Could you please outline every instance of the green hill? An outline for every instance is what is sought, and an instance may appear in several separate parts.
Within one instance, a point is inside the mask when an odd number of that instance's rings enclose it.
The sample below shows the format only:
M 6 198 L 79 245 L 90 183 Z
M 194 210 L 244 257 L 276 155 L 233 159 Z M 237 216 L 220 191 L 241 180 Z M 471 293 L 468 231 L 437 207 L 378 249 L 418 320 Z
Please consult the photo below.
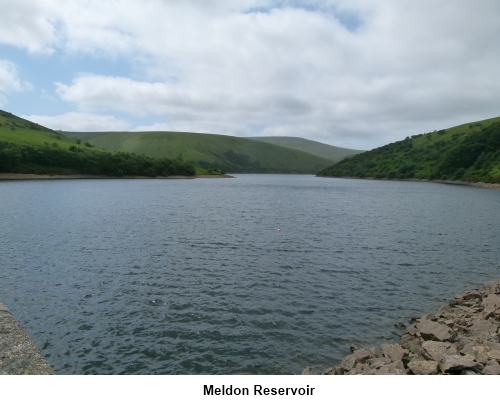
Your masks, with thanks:
M 94 132 L 90 133 L 78 132 L 61 132 L 66 136 L 88 142 L 102 149 L 129 152 L 157 158 L 165 157 L 172 158 L 181 155 L 184 160 L 204 169 L 220 169 L 226 172 L 239 173 L 315 173 L 332 164 L 331 160 L 323 158 L 301 151 L 246 138 L 209 134 L 174 132 Z
M 363 150 L 358 150 L 342 148 L 306 139 L 298 137 L 277 136 L 273 137 L 249 137 L 245 139 L 249 139 L 268 143 L 289 148 L 298 150 L 317 156 L 336 162 L 341 160 L 346 157 L 355 155 L 364 152 Z
M 0 172 L 46 174 L 84 174 L 118 176 L 146 176 L 195 175 L 195 169 L 193 165 L 178 159 L 157 159 L 125 153 L 112 153 L 96 149 L 89 143 L 67 137 L 62 134 L 11 114 L 0 109 Z
M 343 160 L 319 172 L 317 176 L 346 177 L 366 177 L 377 178 L 463 180 L 461 181 L 500 183 L 500 117 L 466 124 L 435 132 L 410 136 L 405 139 Z

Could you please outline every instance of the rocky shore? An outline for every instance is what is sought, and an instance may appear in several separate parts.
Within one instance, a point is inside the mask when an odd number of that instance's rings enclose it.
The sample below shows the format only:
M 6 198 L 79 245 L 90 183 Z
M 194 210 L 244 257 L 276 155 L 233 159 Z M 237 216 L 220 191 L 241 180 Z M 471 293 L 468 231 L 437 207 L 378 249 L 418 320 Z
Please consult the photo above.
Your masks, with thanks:
M 461 295 L 457 295 L 446 305 L 441 306 L 435 314 L 430 313 L 418 318 L 410 318 L 410 327 L 398 322 L 395 327 L 406 328 L 398 343 L 384 345 L 380 348 L 375 347 L 362 349 L 351 346 L 352 354 L 344 358 L 339 366 L 329 368 L 321 374 L 326 375 L 352 375 L 356 374 L 375 375 L 435 375 L 439 374 L 484 375 L 500 375 L 500 280 L 485 283 L 483 289 L 468 291 Z M 311 368 L 307 367 L 302 374 L 316 374 Z
M 0 375 L 49 375 L 54 373 L 44 358 L 17 322 L 4 304 L 0 302 Z

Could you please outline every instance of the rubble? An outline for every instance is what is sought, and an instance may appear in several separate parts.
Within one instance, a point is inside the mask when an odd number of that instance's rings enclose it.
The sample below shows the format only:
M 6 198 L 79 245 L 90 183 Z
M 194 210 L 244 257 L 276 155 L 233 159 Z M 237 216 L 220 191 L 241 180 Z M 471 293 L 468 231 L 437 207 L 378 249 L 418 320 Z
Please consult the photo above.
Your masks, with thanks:
M 426 375 L 449 374 L 472 375 L 480 374 L 487 375 L 500 375 L 500 280 L 485 283 L 483 289 L 468 291 L 461 295 L 455 296 L 448 305 L 444 305 L 434 314 L 427 314 L 419 318 L 411 317 L 409 321 L 417 321 L 414 325 L 406 327 L 398 343 L 391 345 L 384 345 L 380 348 L 358 349 L 355 345 L 351 346 L 352 354 L 344 358 L 339 366 L 329 368 L 320 375 L 351 375 L 355 374 L 376 375 Z M 311 368 L 307 367 L 302 374 L 316 374 Z M 397 327 L 401 328 L 401 323 L 397 322 Z

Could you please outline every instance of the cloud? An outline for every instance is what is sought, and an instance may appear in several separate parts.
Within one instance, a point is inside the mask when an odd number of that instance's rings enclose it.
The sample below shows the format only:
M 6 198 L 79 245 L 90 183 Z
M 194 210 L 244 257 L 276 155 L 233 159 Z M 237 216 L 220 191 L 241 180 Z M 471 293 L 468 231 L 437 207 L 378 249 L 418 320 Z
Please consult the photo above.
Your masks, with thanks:
M 127 121 L 115 118 L 114 116 L 76 112 L 71 112 L 54 116 L 31 115 L 27 116 L 23 116 L 23 118 L 55 130 L 83 132 L 90 131 L 126 131 L 131 129 L 130 125 Z
M 277 134 L 307 137 L 343 146 L 367 148 L 403 138 L 407 135 L 497 115 L 500 110 L 498 68 L 499 64 L 500 4 L 497 0 L 422 0 L 416 1 L 382 0 L 375 2 L 368 0 L 237 0 L 229 2 L 221 0 L 143 0 L 83 1 L 39 0 L 34 8 L 26 11 L 28 0 L 5 5 L 11 16 L 16 16 L 25 34 L 10 35 L 2 24 L 13 24 L 0 15 L 0 41 L 22 47 L 31 52 L 56 51 L 64 54 L 124 61 L 133 71 L 129 76 L 91 70 L 57 82 L 56 91 L 61 99 L 76 106 L 80 111 L 107 114 L 118 111 L 130 114 L 130 123 L 138 116 L 157 115 L 159 124 L 191 131 L 213 132 L 218 130 L 235 135 Z
M 7 104 L 8 100 L 5 94 L 13 92 L 18 92 L 29 91 L 33 89 L 33 87 L 31 83 L 23 81 L 19 78 L 17 69 L 16 65 L 9 61 L 5 60 L 0 60 L 0 106 Z

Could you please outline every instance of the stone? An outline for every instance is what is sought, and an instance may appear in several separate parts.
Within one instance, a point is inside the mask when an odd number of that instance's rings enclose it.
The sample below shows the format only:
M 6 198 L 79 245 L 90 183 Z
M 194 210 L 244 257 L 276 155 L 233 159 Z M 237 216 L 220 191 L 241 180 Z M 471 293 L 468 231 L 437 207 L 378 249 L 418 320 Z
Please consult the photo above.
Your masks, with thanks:
M 489 359 L 493 359 L 497 361 L 500 361 L 500 350 L 492 350 L 486 353 Z
M 436 317 L 440 318 L 443 317 L 450 317 L 448 316 L 452 315 L 452 311 L 450 307 L 445 305 L 444 305 L 440 307 L 436 313 Z
M 408 326 L 410 327 L 406 328 L 405 332 L 412 336 L 416 336 L 415 335 L 418 331 L 418 329 L 417 328 L 413 326 Z
M 383 357 L 383 353 L 380 348 L 374 347 L 372 347 L 368 349 L 372 355 L 372 358 L 381 358 Z
M 497 281 L 491 281 L 483 284 L 483 287 L 486 293 L 489 294 L 500 294 L 500 280 L 495 280 Z
M 477 375 L 477 373 L 472 370 L 468 369 L 464 370 L 462 370 L 460 374 L 461 375 Z
M 341 371 L 340 367 L 330 367 L 322 374 L 325 375 L 342 375 L 342 371 Z
M 402 360 L 404 353 L 403 348 L 398 344 L 394 344 L 392 345 L 384 345 L 382 346 L 382 350 L 384 354 L 385 357 L 389 359 L 393 362 L 396 362 Z
M 347 356 L 344 358 L 340 366 L 342 370 L 348 371 L 354 368 L 356 363 L 356 358 L 353 353 L 353 355 Z
M 456 347 L 451 343 L 431 341 L 426 341 L 422 343 L 420 351 L 421 354 L 425 359 L 434 361 L 439 362 L 443 359 L 445 355 L 454 355 L 458 354 Z
M 480 364 L 474 361 L 474 357 L 467 355 L 463 356 L 457 355 L 445 355 L 440 363 L 440 367 L 441 371 L 446 373 L 460 371 L 466 369 L 473 369 L 477 370 L 481 368 Z
M 367 349 L 360 349 L 358 350 L 357 350 L 351 355 L 355 357 L 356 363 L 363 363 L 365 362 L 372 357 L 372 353 Z
M 472 324 L 468 327 L 469 331 L 480 331 L 485 332 L 496 333 L 498 326 L 496 323 L 490 321 L 490 320 L 477 319 L 472 322 Z
M 452 336 L 451 330 L 448 326 L 437 323 L 432 321 L 427 320 L 425 321 L 421 321 L 418 326 L 418 329 L 420 333 L 425 340 L 437 340 L 442 341 L 450 339 Z
M 410 361 L 408 364 L 408 367 L 414 375 L 433 375 L 438 374 L 438 362 L 434 361 Z
M 302 375 L 316 375 L 316 374 L 312 368 L 308 366 L 309 367 L 307 367 L 302 371 Z
M 385 375 L 405 375 L 406 373 L 403 362 L 402 361 L 398 361 L 398 362 L 391 363 L 380 368 L 379 370 L 380 374 Z
M 482 372 L 483 375 L 500 375 L 500 365 L 496 364 L 497 365 L 487 365 Z
M 367 364 L 369 364 L 372 369 L 378 369 L 388 364 L 387 359 L 383 358 L 375 358 L 377 359 L 372 359 L 367 362 Z
M 483 307 L 487 307 L 500 308 L 500 295 L 493 294 L 489 294 L 486 298 L 483 299 L 482 303 Z

